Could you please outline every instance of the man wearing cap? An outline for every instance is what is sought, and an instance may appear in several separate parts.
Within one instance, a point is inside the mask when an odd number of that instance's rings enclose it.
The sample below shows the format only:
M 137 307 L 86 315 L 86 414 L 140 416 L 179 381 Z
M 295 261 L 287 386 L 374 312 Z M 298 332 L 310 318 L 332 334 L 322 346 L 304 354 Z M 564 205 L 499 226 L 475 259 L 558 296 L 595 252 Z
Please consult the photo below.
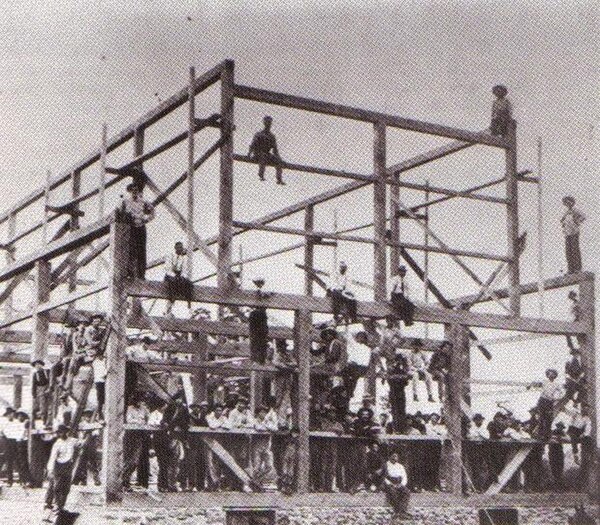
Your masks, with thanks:
M 415 306 L 410 299 L 410 291 L 406 276 L 407 274 L 407 269 L 405 265 L 399 266 L 396 275 L 390 280 L 391 292 L 390 299 L 393 309 L 400 320 L 407 326 L 412 326 L 413 322 Z
M 265 116 L 263 119 L 264 128 L 255 134 L 251 143 L 248 156 L 258 162 L 259 166 L 258 176 L 261 181 L 265 180 L 264 176 L 266 165 L 273 165 L 276 170 L 276 183 L 281 185 L 285 184 L 282 178 L 282 166 L 283 162 L 279 154 L 275 135 L 272 133 L 271 129 L 273 120 L 271 116 Z
M 79 440 L 69 436 L 69 429 L 64 425 L 60 425 L 57 430 L 57 439 L 53 446 L 47 466 L 49 484 L 46 496 L 45 504 L 47 509 L 51 509 L 53 503 L 57 511 L 62 510 L 66 502 L 71 486 L 72 469 L 75 461 L 76 450 L 79 446 Z
M 503 85 L 497 85 L 492 88 L 492 94 L 496 97 L 492 105 L 491 126 L 490 130 L 492 135 L 506 135 L 510 124 L 512 120 L 512 105 L 510 101 L 507 97 L 508 89 Z
M 565 239 L 565 251 L 568 270 L 567 273 L 570 274 L 579 272 L 582 268 L 582 260 L 580 246 L 580 227 L 586 219 L 585 215 L 581 211 L 575 207 L 576 202 L 573 196 L 568 195 L 562 198 L 562 202 L 566 209 L 561 219 L 561 225 Z
M 147 239 L 146 224 L 153 220 L 155 215 L 154 206 L 143 198 L 143 191 L 141 187 L 135 183 L 131 183 L 127 187 L 130 197 L 123 199 L 121 206 L 121 210 L 127 221 L 131 224 L 129 262 L 130 273 L 134 278 L 144 279 L 147 262 Z
M 31 364 L 34 370 L 32 377 L 32 394 L 34 399 L 33 410 L 38 412 L 39 416 L 43 421 L 47 421 L 48 403 L 48 398 L 50 382 L 50 373 L 44 368 L 45 364 L 43 360 L 34 360 Z

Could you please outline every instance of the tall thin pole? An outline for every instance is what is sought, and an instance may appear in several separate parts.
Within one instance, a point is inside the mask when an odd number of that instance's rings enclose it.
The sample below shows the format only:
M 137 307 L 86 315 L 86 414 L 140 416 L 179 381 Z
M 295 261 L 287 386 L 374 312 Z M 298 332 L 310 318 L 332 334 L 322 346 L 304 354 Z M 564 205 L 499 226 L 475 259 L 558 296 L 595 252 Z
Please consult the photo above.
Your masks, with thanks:
M 187 277 L 191 280 L 193 275 L 194 219 L 194 210 L 195 206 L 194 199 L 194 144 L 195 114 L 194 82 L 195 80 L 195 68 L 190 66 L 189 75 L 190 79 L 188 91 L 188 107 L 189 111 L 188 120 L 188 163 L 187 186 L 188 191 L 187 200 L 187 248 L 188 252 L 187 263 Z
M 51 176 L 51 171 L 47 169 L 46 178 L 46 182 L 44 194 L 44 211 L 43 209 L 44 219 L 42 233 L 42 245 L 45 245 L 47 243 L 48 231 L 48 221 L 49 217 L 48 213 L 48 208 L 50 196 Z
M 339 258 L 338 247 L 339 243 L 337 241 L 334 246 L 333 253 L 333 268 L 331 273 L 332 277 L 338 273 Z M 338 232 L 338 218 L 337 207 L 333 212 L 333 229 L 335 234 L 339 233 Z
M 427 305 L 429 302 L 429 251 L 424 251 L 424 278 L 423 282 L 424 288 L 424 300 Z M 430 224 L 429 217 L 430 211 L 429 207 L 425 207 L 425 222 L 426 228 L 424 231 L 424 244 L 426 248 L 429 246 L 429 228 Z M 424 182 L 426 187 L 425 192 L 425 203 L 427 204 L 430 198 L 429 181 Z M 429 336 L 429 323 L 424 323 L 424 334 L 427 339 Z
M 100 161 L 99 186 L 98 215 L 98 221 L 103 218 L 105 211 L 105 190 L 106 182 L 107 152 L 107 143 L 108 127 L 105 121 L 102 126 L 101 150 Z M 100 259 L 96 260 L 95 277 L 96 283 L 100 282 L 102 270 L 102 263 Z M 95 305 L 97 311 L 100 307 L 100 294 L 95 294 Z
M 543 227 L 543 198 L 542 171 L 543 164 L 542 161 L 542 138 L 539 136 L 537 143 L 537 170 L 538 174 L 537 195 L 537 229 L 538 251 L 537 255 L 538 263 L 538 292 L 539 314 L 540 318 L 544 318 L 544 271 L 543 248 L 544 244 Z
M 239 246 L 239 262 L 240 260 L 239 267 L 239 288 L 243 289 L 244 281 L 244 271 L 243 250 L 243 246 L 241 243 Z

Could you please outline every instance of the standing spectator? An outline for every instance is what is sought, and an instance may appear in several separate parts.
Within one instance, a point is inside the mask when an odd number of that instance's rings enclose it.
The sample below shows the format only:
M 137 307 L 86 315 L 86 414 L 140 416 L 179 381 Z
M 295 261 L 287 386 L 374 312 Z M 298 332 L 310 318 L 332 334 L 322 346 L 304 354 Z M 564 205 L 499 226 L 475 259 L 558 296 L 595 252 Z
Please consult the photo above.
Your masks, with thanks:
M 26 427 L 19 419 L 15 410 L 9 407 L 5 414 L 6 420 L 3 426 L 3 432 L 5 439 L 5 454 L 6 462 L 7 482 L 8 486 L 13 486 L 14 477 L 14 470 L 17 470 L 19 477 L 19 482 L 23 485 L 27 485 L 29 481 L 29 475 L 27 467 L 26 457 L 23 456 L 21 443 L 25 438 Z
M 71 479 L 76 450 L 79 445 L 78 440 L 69 436 L 69 430 L 65 425 L 60 425 L 57 431 L 58 436 L 53 446 L 47 468 L 48 472 L 49 485 L 46 495 L 45 507 L 48 509 L 52 508 L 53 503 L 57 511 L 61 511 L 64 507 L 71 487 Z
M 387 379 L 389 386 L 389 400 L 391 408 L 393 429 L 396 433 L 404 433 L 406 430 L 406 394 L 405 390 L 411 375 L 408 362 L 401 350 L 397 349 L 392 360 L 388 360 L 387 365 Z
M 498 477 L 504 468 L 506 456 L 505 451 L 501 444 L 499 442 L 502 438 L 507 427 L 505 417 L 502 412 L 496 412 L 492 420 L 488 424 L 487 428 L 490 440 L 488 449 L 489 455 L 489 469 L 490 483 L 494 483 L 498 481 Z
M 423 455 L 427 460 L 424 466 L 426 471 L 426 489 L 436 492 L 441 489 L 440 480 L 440 466 L 443 440 L 447 437 L 448 433 L 446 427 L 443 423 L 440 415 L 436 413 L 432 413 L 429 420 L 425 425 L 426 431 L 426 435 L 432 439 L 422 443 L 427 453 Z
M 164 280 L 166 284 L 168 297 L 164 316 L 167 316 L 171 314 L 174 303 L 176 299 L 181 298 L 187 301 L 188 309 L 191 309 L 191 304 L 193 288 L 193 284 L 190 280 L 183 276 L 183 272 L 187 264 L 188 255 L 183 243 L 179 241 L 175 243 L 173 251 L 166 255 L 164 265 Z
M 348 273 L 348 266 L 345 261 L 341 261 L 333 276 L 333 282 L 327 290 L 329 296 L 331 297 L 334 320 L 336 324 L 341 322 L 352 323 L 356 322 L 357 316 L 357 303 L 353 293 L 349 288 L 350 280 Z
M 385 459 L 379 443 L 373 442 L 369 447 L 366 456 L 366 486 L 371 492 L 375 492 L 381 489 L 382 484 L 384 477 L 384 473 Z
M 486 471 L 488 467 L 489 449 L 487 442 L 489 438 L 489 433 L 487 429 L 483 424 L 485 419 L 482 414 L 478 413 L 471 418 L 473 423 L 469 429 L 468 434 L 468 442 L 466 443 L 468 460 L 471 468 L 472 478 L 474 489 L 478 492 L 483 492 L 486 487 Z
M 492 92 L 496 98 L 492 105 L 491 126 L 490 130 L 492 135 L 506 135 L 512 122 L 512 105 L 507 96 L 508 91 L 506 87 L 502 85 L 497 85 L 493 87 Z
M 276 178 L 277 184 L 285 184 L 282 178 L 282 169 L 283 163 L 278 150 L 276 138 L 271 129 L 273 120 L 271 116 L 265 116 L 263 119 L 264 128 L 255 134 L 249 149 L 249 157 L 257 161 L 259 165 L 259 169 L 258 174 L 261 181 L 265 180 L 264 174 L 267 165 L 273 165 L 276 170 Z
M 571 359 L 565 364 L 565 396 L 576 404 L 579 404 L 584 396 L 585 391 L 584 387 L 585 377 L 585 370 L 581 358 L 580 350 L 574 346 L 571 338 L 566 339 L 569 342 Z
M 581 271 L 582 267 L 582 261 L 580 247 L 580 227 L 586 219 L 585 215 L 575 207 L 576 201 L 571 195 L 563 197 L 562 202 L 566 209 L 561 219 L 561 224 L 565 240 L 566 260 L 569 274 L 575 273 Z
M 415 402 L 419 402 L 418 389 L 418 381 L 422 379 L 425 383 L 429 402 L 434 402 L 432 394 L 432 377 L 428 369 L 428 363 L 427 358 L 419 343 L 417 343 L 410 354 L 409 361 L 412 378 L 413 398 Z
M 95 387 L 97 404 L 97 413 L 100 419 L 103 419 L 106 389 L 105 388 L 107 373 L 106 358 L 104 354 L 98 354 L 98 349 L 93 349 L 93 358 L 92 362 L 93 378 Z
M 390 283 L 391 287 L 391 294 L 390 298 L 392 307 L 397 317 L 404 322 L 405 326 L 411 326 L 413 322 L 415 306 L 410 299 L 410 292 L 408 283 L 406 278 L 407 270 L 406 266 L 402 265 L 398 268 L 396 275 L 392 278 Z
M 408 480 L 406 470 L 403 465 L 399 462 L 399 457 L 397 453 L 393 452 L 386 463 L 384 469 L 384 488 L 389 502 L 393 508 L 395 514 L 401 518 L 406 518 L 411 517 L 407 512 L 410 496 L 410 492 L 407 487 Z
M 210 488 L 213 490 L 222 490 L 223 482 L 224 473 L 221 464 L 212 451 L 210 451 L 208 455 L 208 465 L 210 480 Z M 213 430 L 227 430 L 231 428 L 228 416 L 226 415 L 222 406 L 220 405 L 216 405 L 213 411 L 206 416 L 208 427 Z M 220 443 L 223 440 L 218 437 L 214 436 Z
M 535 386 L 541 386 L 542 390 L 537 406 L 539 417 L 539 436 L 541 440 L 549 440 L 552 430 L 552 422 L 554 418 L 554 405 L 563 396 L 563 391 L 561 385 L 556 380 L 558 376 L 558 372 L 554 369 L 547 369 L 545 374 L 547 379 L 541 383 L 536 383 Z
M 447 388 L 447 379 L 449 375 L 451 366 L 451 356 L 452 346 L 450 342 L 444 341 L 438 350 L 434 352 L 429 364 L 428 370 L 432 377 L 438 383 L 438 396 L 440 401 L 444 401 L 446 396 Z
M 124 456 L 123 483 L 125 490 L 129 490 L 131 476 L 138 466 L 144 448 L 144 444 L 147 434 L 145 430 L 129 430 L 125 432 L 124 445 Z M 148 422 L 149 412 L 143 400 L 141 393 L 134 393 L 126 412 L 126 424 L 145 426 Z
M 48 416 L 48 401 L 50 381 L 50 374 L 45 368 L 45 364 L 43 360 L 34 360 L 31 364 L 34 369 L 32 380 L 32 394 L 34 399 L 33 410 L 37 412 L 42 420 L 46 423 Z
M 566 437 L 565 430 L 565 426 L 563 422 L 559 421 L 556 424 L 551 437 L 551 443 L 549 446 L 549 460 L 551 473 L 556 487 L 560 489 L 564 487 L 563 477 L 565 461 L 565 455 L 563 447 L 563 442 Z
M 591 437 L 591 419 L 589 416 L 589 410 L 586 404 L 582 405 L 580 410 L 574 409 L 570 410 L 566 409 L 563 410 L 571 416 L 571 420 L 567 432 L 571 440 L 571 444 L 575 463 L 578 465 L 582 464 L 579 446 L 584 437 Z
M 354 336 L 350 336 L 347 345 L 347 356 L 348 361 L 341 374 L 348 398 L 348 401 L 352 399 L 359 379 L 367 373 L 371 360 L 371 355 L 372 351 L 368 344 L 368 337 L 365 331 L 358 331 Z
M 89 348 L 95 348 L 101 354 L 103 350 L 101 347 L 106 331 L 102 325 L 104 318 L 102 314 L 93 314 L 90 318 L 89 324 L 84 331 L 85 345 Z
M 123 200 L 121 209 L 126 219 L 131 225 L 129 259 L 130 265 L 130 275 L 135 278 L 144 279 L 147 263 L 147 237 L 146 224 L 153 220 L 155 215 L 154 208 L 152 204 L 143 199 L 143 189 L 138 184 L 130 183 L 126 189 L 130 193 L 130 197 Z
M 77 470 L 73 478 L 73 484 L 87 485 L 87 481 L 88 473 L 90 473 L 96 486 L 101 485 L 99 475 L 98 449 L 100 432 L 97 424 L 92 422 L 93 411 L 87 409 L 82 412 L 82 420 L 79 425 L 80 441 L 81 451 Z

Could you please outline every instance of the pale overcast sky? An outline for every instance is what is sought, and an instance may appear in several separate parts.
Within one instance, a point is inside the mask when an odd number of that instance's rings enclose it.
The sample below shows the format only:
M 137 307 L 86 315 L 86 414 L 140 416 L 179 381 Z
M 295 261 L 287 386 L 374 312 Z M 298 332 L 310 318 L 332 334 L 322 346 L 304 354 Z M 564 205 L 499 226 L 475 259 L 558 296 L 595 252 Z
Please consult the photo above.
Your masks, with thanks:
M 560 197 L 571 192 L 588 218 L 582 238 L 585 267 L 596 271 L 600 226 L 595 210 L 598 197 L 597 158 L 591 136 L 598 119 L 597 2 L 432 2 L 327 2 L 283 2 L 57 1 L 5 1 L 0 26 L 1 48 L 0 59 L 0 187 L 3 209 L 44 182 L 46 169 L 58 174 L 98 144 L 103 120 L 113 134 L 186 84 L 190 64 L 199 74 L 225 58 L 235 59 L 237 82 L 367 108 L 472 130 L 488 127 L 492 85 L 504 82 L 509 88 L 519 126 L 519 169 L 536 169 L 536 138 L 543 137 L 544 151 L 545 276 L 559 275 L 565 268 L 559 220 L 561 212 Z M 372 166 L 372 131 L 368 125 L 239 101 L 236 107 L 236 152 L 244 152 L 264 113 L 272 113 L 282 155 L 290 161 L 369 174 Z M 457 200 L 432 208 L 431 227 L 452 246 L 504 254 L 505 216 L 498 205 Z M 236 165 L 235 217 L 246 221 L 345 182 L 307 174 L 287 174 L 287 187 L 274 186 L 272 172 L 267 183 L 258 184 L 254 167 Z M 503 175 L 503 152 L 479 146 L 406 174 L 408 180 L 462 189 Z M 318 228 L 331 230 L 334 209 L 338 209 L 340 228 L 371 222 L 372 192 L 363 189 L 317 209 Z M 198 172 L 196 227 L 204 237 L 216 232 L 217 162 L 212 162 Z M 537 280 L 536 188 L 521 184 L 521 229 L 529 231 L 529 243 L 523 259 L 523 281 Z M 266 273 L 272 289 L 302 290 L 302 274 L 292 266 L 302 258 L 298 250 L 276 260 L 248 266 L 247 275 Z M 431 276 L 450 297 L 478 289 L 447 257 L 431 255 Z M 389 131 L 388 165 L 441 144 L 444 140 L 406 132 Z M 184 146 L 146 167 L 162 188 L 187 168 Z M 547 342 L 526 350 L 540 368 L 515 370 L 518 377 L 538 377 L 549 364 L 561 367 L 567 351 L 562 340 L 548 357 Z M 347 258 L 356 277 L 369 282 L 372 271 L 372 251 L 369 246 L 341 244 L 340 257 Z M 253 234 L 239 237 L 245 256 L 300 241 L 275 235 Z M 183 237 L 167 220 L 159 220 L 151 227 L 151 254 L 161 255 L 173 239 Z M 163 128 L 148 132 L 148 148 L 187 126 L 184 109 L 174 115 Z M 495 353 L 495 364 L 480 369 L 482 377 L 507 369 L 514 354 L 503 347 Z M 210 114 L 216 109 L 214 91 L 198 101 L 198 114 Z M 422 232 L 409 223 L 403 226 L 403 238 L 422 243 Z M 473 267 L 484 281 L 496 264 L 474 261 Z M 196 137 L 197 155 L 210 144 L 214 134 L 207 132 Z M 319 249 L 321 269 L 330 269 L 331 249 Z M 84 171 L 84 185 L 98 180 L 98 168 Z M 131 155 L 130 145 L 125 151 L 110 156 L 115 166 Z M 198 255 L 196 266 L 198 275 L 210 272 L 210 266 Z M 414 204 L 423 197 L 416 192 L 403 191 L 403 200 Z M 560 317 L 568 314 L 566 308 L 549 299 L 557 307 L 546 314 Z M 537 315 L 537 302 L 526 303 L 527 314 Z M 299 215 L 283 223 L 300 226 L 303 218 Z M 91 207 L 85 220 L 94 221 L 97 211 Z M 174 198 L 183 206 L 185 196 L 182 190 Z M 58 203 L 64 197 L 56 192 L 51 200 Z M 109 194 L 109 201 L 118 197 L 120 189 Z M 488 192 L 499 195 L 503 187 Z

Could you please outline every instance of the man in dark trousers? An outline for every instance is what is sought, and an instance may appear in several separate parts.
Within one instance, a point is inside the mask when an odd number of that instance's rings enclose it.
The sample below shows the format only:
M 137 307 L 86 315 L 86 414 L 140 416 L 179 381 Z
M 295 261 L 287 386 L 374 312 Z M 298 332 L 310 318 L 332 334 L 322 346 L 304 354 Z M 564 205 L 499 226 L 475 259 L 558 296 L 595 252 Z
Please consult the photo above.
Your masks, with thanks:
M 126 186 L 130 196 L 122 200 L 121 210 L 125 220 L 131 224 L 129 257 L 130 269 L 129 273 L 133 277 L 144 280 L 147 262 L 147 239 L 146 224 L 153 220 L 155 215 L 154 206 L 143 198 L 142 188 L 134 182 Z
M 31 364 L 34 369 L 32 379 L 32 393 L 34 400 L 33 410 L 37 412 L 40 418 L 45 422 L 47 421 L 48 409 L 48 400 L 50 380 L 50 374 L 45 368 L 45 363 L 41 360 L 34 360 Z
M 57 430 L 57 439 L 53 446 L 47 468 L 48 472 L 49 485 L 47 491 L 45 504 L 47 509 L 52 508 L 53 502 L 55 510 L 59 511 L 63 510 L 65 504 L 71 487 L 71 482 L 72 470 L 76 455 L 76 450 L 79 445 L 78 440 L 69 436 L 69 429 L 64 425 L 60 425 Z
M 273 119 L 269 116 L 263 117 L 264 129 L 255 134 L 249 149 L 249 156 L 258 162 L 259 166 L 258 176 L 261 181 L 265 180 L 265 171 L 266 165 L 273 165 L 276 170 L 276 178 L 277 184 L 285 184 L 282 178 L 282 168 L 283 162 L 279 154 L 275 135 L 271 131 Z
M 572 400 L 575 404 L 579 404 L 582 401 L 584 393 L 585 371 L 581 358 L 580 350 L 574 346 L 572 339 L 568 336 L 567 340 L 570 348 L 571 359 L 565 364 L 565 394 L 567 398 Z
M 567 195 L 561 200 L 566 209 L 561 219 L 561 224 L 565 240 L 565 253 L 568 268 L 567 273 L 571 274 L 581 271 L 582 267 L 582 259 L 580 247 L 580 232 L 581 226 L 586 219 L 585 215 L 581 211 L 575 207 L 576 202 L 574 197 Z
M 206 487 L 208 476 L 207 456 L 208 452 L 201 438 L 201 434 L 196 434 L 190 433 L 187 466 L 187 479 L 191 490 L 203 491 Z M 207 427 L 208 425 L 206 418 L 209 406 L 205 400 L 199 403 L 192 403 L 190 406 L 190 425 L 194 427 Z
M 393 359 L 387 363 L 387 379 L 389 386 L 389 400 L 391 408 L 393 429 L 397 433 L 404 433 L 406 430 L 406 396 L 405 389 L 410 378 L 408 361 L 400 350 L 396 350 Z
M 411 326 L 414 322 L 413 320 L 415 305 L 410 301 L 409 288 L 406 277 L 407 269 L 404 265 L 399 266 L 396 274 L 391 281 L 391 292 L 390 301 L 397 317 L 407 326 Z
M 558 489 L 562 489 L 564 486 L 563 478 L 565 462 L 565 455 L 563 447 L 563 442 L 566 438 L 565 428 L 565 424 L 560 421 L 556 423 L 555 428 L 552 433 L 551 440 L 548 451 L 550 468 L 555 485 Z

